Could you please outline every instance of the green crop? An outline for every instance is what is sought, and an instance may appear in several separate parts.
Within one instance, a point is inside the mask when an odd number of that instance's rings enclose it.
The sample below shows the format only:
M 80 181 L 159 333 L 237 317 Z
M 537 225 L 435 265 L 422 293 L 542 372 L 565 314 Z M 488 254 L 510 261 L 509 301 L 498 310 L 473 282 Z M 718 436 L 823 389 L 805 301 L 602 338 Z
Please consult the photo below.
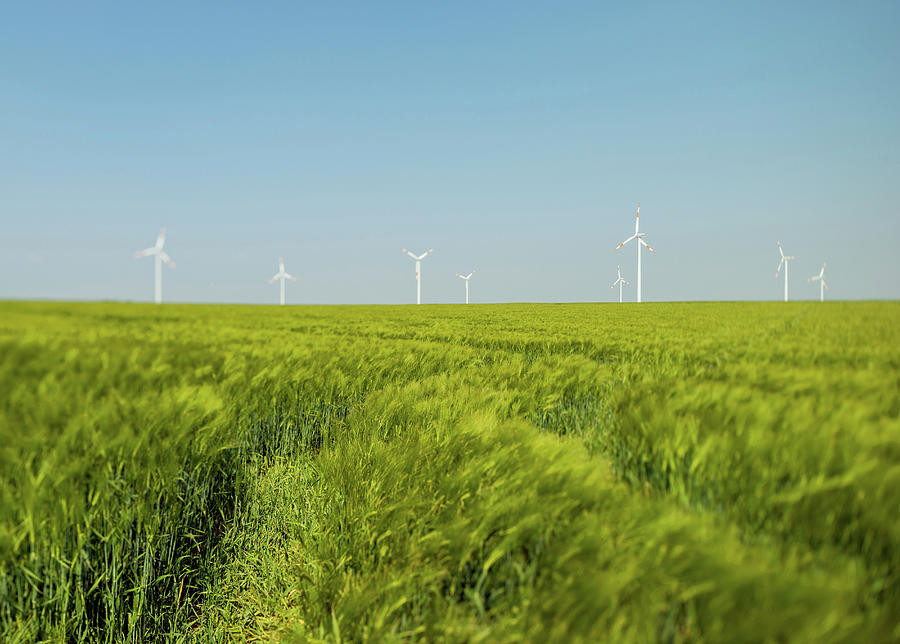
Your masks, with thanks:
M 6 303 L 0 305 L 0 627 L 7 641 L 449 641 L 874 642 L 900 639 L 900 319 L 900 303 L 787 303 L 365 307 L 269 307 Z

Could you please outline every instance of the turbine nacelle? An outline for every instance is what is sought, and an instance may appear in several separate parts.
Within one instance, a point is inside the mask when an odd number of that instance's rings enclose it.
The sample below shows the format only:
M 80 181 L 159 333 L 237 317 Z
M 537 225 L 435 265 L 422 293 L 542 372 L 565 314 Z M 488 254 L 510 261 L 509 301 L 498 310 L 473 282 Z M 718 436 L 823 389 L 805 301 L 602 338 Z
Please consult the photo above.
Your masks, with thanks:
M 813 282 L 820 281 L 825 290 L 830 290 L 827 283 L 824 279 L 824 273 L 827 263 L 828 262 L 824 262 L 821 269 L 819 274 L 815 276 L 808 278 L 808 282 Z
M 175 265 L 174 261 L 162 250 L 164 245 L 165 240 L 166 228 L 162 227 L 159 233 L 155 244 L 151 247 L 134 253 L 134 258 L 140 258 L 150 256 L 157 256 L 170 267 L 174 269 Z
M 296 281 L 296 278 L 292 275 L 286 272 L 285 269 L 283 258 L 280 256 L 278 261 L 279 267 L 279 272 L 272 277 L 269 281 L 270 284 L 273 283 L 277 280 L 282 279 L 280 280 L 288 279 Z
M 617 279 L 611 286 L 611 288 L 615 288 L 615 286 L 621 283 L 624 284 L 630 284 L 630 282 L 624 279 L 621 273 L 621 267 L 617 265 Z
M 782 268 L 786 262 L 796 259 L 796 256 L 787 256 L 785 255 L 780 241 L 778 241 L 777 244 L 778 249 L 781 256 L 781 259 L 778 265 L 774 278 L 777 279 L 778 275 L 779 275 Z
M 272 278 L 268 280 L 269 284 L 280 281 L 280 304 L 285 305 L 285 278 L 296 282 L 296 278 L 292 275 L 286 272 L 283 258 L 279 256 L 278 261 L 279 271 Z
M 636 215 L 635 230 L 634 234 L 619 244 L 615 249 L 617 251 L 631 241 L 636 239 L 639 243 L 656 255 L 656 252 L 650 245 L 645 242 L 643 238 L 647 236 L 647 234 L 639 231 L 639 214 L 640 204 L 638 204 L 637 212 Z
M 420 261 L 435 250 L 434 248 L 429 249 L 424 253 L 418 256 L 413 253 L 405 248 L 402 248 L 403 252 L 415 260 Z

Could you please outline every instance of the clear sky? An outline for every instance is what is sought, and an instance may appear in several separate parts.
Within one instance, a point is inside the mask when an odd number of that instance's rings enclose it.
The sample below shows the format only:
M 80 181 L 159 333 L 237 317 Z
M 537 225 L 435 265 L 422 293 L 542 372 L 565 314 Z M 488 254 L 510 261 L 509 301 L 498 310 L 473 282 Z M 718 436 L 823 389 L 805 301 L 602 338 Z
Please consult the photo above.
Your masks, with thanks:
M 825 260 L 833 299 L 900 298 L 900 2 L 616 3 L 586 2 L 482 2 L 5 3 L 0 16 L 0 298 L 152 300 L 153 260 L 132 258 L 132 252 L 152 245 L 161 225 L 169 227 L 166 249 L 179 266 L 163 270 L 166 301 L 275 303 L 279 287 L 267 284 L 281 254 L 298 281 L 287 285 L 288 303 L 404 303 L 415 301 L 414 264 L 400 250 L 438 249 L 423 264 L 425 302 L 460 302 L 465 286 L 454 273 L 478 269 L 470 284 L 473 302 L 613 300 L 617 263 L 634 291 L 636 250 L 612 250 L 633 232 L 634 207 L 641 201 L 642 227 L 658 254 L 644 256 L 644 300 L 780 299 L 784 283 L 774 280 L 779 238 L 791 255 L 791 296 L 811 300 L 819 290 L 806 282 Z

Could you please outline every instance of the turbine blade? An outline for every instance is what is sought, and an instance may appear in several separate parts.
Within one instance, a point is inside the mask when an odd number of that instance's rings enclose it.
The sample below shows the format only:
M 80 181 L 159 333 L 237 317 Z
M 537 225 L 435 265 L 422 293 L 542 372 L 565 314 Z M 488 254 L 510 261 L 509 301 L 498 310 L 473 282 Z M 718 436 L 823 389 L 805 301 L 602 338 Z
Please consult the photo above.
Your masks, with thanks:
M 170 268 L 174 269 L 176 266 L 173 260 L 163 251 L 158 251 L 160 257 Z
M 656 251 L 651 247 L 642 239 L 639 238 L 640 243 L 653 253 L 656 254 Z
M 158 235 L 155 246 L 156 249 L 162 249 L 165 239 L 166 232 L 166 228 L 162 227 Z
M 785 262 L 785 259 L 782 255 L 782 258 L 779 264 L 774 277 L 777 279 L 781 269 Z
M 640 204 L 639 202 L 636 213 L 635 232 L 635 236 L 638 232 L 639 228 L 639 216 Z
M 416 255 L 415 255 L 410 251 L 405 248 L 402 248 L 403 252 L 409 256 L 414 259 L 418 259 Z
M 289 279 L 293 281 L 296 281 L 296 277 L 293 276 L 293 275 L 285 273 L 284 277 L 285 276 L 288 280 Z
M 281 273 L 285 272 L 284 271 L 284 262 L 282 257 L 278 257 L 279 272 Z
M 632 240 L 636 238 L 635 234 L 619 244 L 615 249 L 616 250 L 617 250 Z
M 830 289 L 826 281 L 825 283 L 824 278 L 822 281 L 825 288 L 825 289 L 830 291 Z
M 275 282 L 279 277 L 277 274 L 267 281 L 269 282 L 267 283 L 271 284 Z
M 159 251 L 157 249 L 154 245 L 154 247 L 148 248 L 134 253 L 134 258 L 139 258 L 155 254 Z
M 782 247 L 780 241 L 778 241 L 777 244 L 777 246 L 782 258 L 784 258 L 784 255 Z

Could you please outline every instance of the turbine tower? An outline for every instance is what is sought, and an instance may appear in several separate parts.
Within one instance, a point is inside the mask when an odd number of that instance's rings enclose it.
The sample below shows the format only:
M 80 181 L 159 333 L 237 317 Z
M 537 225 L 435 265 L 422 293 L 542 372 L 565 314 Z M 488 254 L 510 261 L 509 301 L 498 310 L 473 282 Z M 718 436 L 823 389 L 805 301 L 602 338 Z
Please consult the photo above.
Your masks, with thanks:
M 639 243 L 637 245 L 637 302 L 641 303 L 641 288 L 642 284 L 641 273 L 641 245 L 645 246 L 648 250 L 655 254 L 656 252 L 645 242 L 643 238 L 647 234 L 639 232 L 639 213 L 640 205 L 639 203 L 636 214 L 635 229 L 635 233 L 616 247 L 616 251 L 631 241 L 636 239 Z
M 472 270 L 469 274 L 465 276 L 461 274 L 457 273 L 456 276 L 464 280 L 465 282 L 466 304 L 469 304 L 469 281 L 472 276 L 476 271 Z
M 138 258 L 152 255 L 155 256 L 155 302 L 158 304 L 162 302 L 162 274 L 161 265 L 163 261 L 171 268 L 175 269 L 175 264 L 169 256 L 163 251 L 163 247 L 165 239 L 166 228 L 164 226 L 160 231 L 154 246 L 135 253 L 133 257 Z
M 285 305 L 285 279 L 289 279 L 293 281 L 297 281 L 295 277 L 285 272 L 283 258 L 279 256 L 278 260 L 279 268 L 279 272 L 270 279 L 269 284 L 274 283 L 276 280 L 280 280 L 280 304 Z
M 824 303 L 824 291 L 830 289 L 824 279 L 824 273 L 827 262 L 823 262 L 823 265 L 821 269 L 819 274 L 808 279 L 809 282 L 820 281 L 820 301 Z
M 629 284 L 631 283 L 625 280 L 624 279 L 621 274 L 621 267 L 617 265 L 618 279 L 610 286 L 614 289 L 617 284 L 619 287 L 619 303 L 622 303 L 622 292 L 623 284 Z
M 782 266 L 784 266 L 785 277 L 784 294 L 784 301 L 787 302 L 789 298 L 788 283 L 788 265 L 789 261 L 796 259 L 795 256 L 786 256 L 783 251 L 780 241 L 776 244 L 781 256 L 780 262 L 776 271 L 775 278 L 777 278 Z
M 421 261 L 428 255 L 434 251 L 433 247 L 421 255 L 417 256 L 410 251 L 404 248 L 403 252 L 415 260 L 416 264 L 415 266 L 416 272 L 417 296 L 417 304 L 421 304 Z

